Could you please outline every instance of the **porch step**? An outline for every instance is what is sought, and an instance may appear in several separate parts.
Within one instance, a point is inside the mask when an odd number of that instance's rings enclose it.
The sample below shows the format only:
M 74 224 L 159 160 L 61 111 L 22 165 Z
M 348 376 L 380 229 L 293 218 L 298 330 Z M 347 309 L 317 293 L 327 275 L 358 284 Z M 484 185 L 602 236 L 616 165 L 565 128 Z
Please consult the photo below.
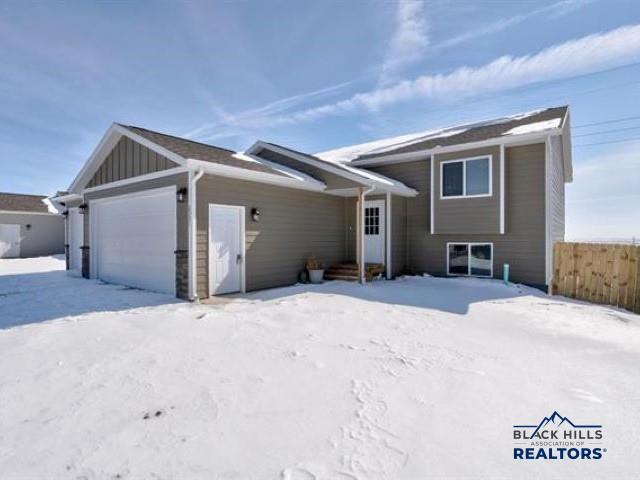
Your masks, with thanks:
M 325 273 L 324 278 L 328 280 L 358 281 L 359 277 L 359 269 L 357 264 L 353 263 L 339 263 L 331 266 Z M 365 277 L 368 282 L 376 276 L 382 274 L 384 271 L 384 265 L 380 264 L 366 264 L 365 269 Z

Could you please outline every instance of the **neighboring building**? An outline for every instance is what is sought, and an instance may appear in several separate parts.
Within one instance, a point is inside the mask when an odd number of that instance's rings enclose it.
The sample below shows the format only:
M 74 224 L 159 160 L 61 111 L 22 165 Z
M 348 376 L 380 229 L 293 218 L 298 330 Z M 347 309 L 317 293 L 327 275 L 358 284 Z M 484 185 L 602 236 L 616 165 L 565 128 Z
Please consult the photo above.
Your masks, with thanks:
M 33 257 L 64 253 L 65 228 L 64 217 L 53 206 L 46 196 L 9 193 L 0 193 L 0 258 Z
M 483 122 L 371 142 L 312 155 L 268 142 L 257 142 L 243 154 L 132 126 L 113 124 L 64 195 L 53 199 L 67 206 L 70 267 L 85 276 L 192 298 L 285 285 L 295 283 L 307 257 L 313 256 L 328 266 L 348 262 L 356 264 L 359 278 L 364 281 L 366 264 L 381 264 L 389 279 L 404 272 L 501 277 L 503 264 L 510 264 L 511 280 L 543 287 L 551 280 L 552 242 L 564 239 L 564 184 L 572 180 L 569 107 L 558 107 Z

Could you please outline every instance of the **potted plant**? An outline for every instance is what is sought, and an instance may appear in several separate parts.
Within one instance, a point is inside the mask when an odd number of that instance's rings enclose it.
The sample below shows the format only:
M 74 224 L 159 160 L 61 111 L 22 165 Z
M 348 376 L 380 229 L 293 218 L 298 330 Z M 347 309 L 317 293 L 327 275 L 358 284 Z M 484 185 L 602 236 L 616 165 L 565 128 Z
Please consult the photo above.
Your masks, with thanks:
M 321 283 L 323 279 L 324 271 L 323 267 L 320 261 L 313 257 L 310 257 L 306 262 L 306 268 L 309 274 L 309 281 L 314 284 Z

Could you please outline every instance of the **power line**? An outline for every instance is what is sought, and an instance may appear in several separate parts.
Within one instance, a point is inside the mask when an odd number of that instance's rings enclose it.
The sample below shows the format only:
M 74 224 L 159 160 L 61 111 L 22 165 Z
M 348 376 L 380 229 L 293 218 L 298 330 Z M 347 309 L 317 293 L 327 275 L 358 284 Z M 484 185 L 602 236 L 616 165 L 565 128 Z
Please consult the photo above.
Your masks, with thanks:
M 640 126 L 633 126 L 635 127 L 630 127 L 615 129 L 606 130 L 576 135 L 572 135 L 573 138 L 584 137 L 586 136 L 599 135 L 618 132 L 633 130 L 640 129 Z
M 573 128 L 583 128 L 592 126 L 608 124 L 621 122 L 633 120 L 640 119 L 640 116 L 634 116 L 632 117 L 628 117 L 616 119 L 606 120 L 608 121 L 597 122 L 586 124 L 574 126 L 571 127 Z
M 640 141 L 640 137 L 636 137 L 636 138 L 623 139 L 617 140 L 598 142 L 585 144 L 573 145 L 574 148 L 581 147 L 594 146 L 598 145 L 609 144 L 617 143 L 628 142 Z

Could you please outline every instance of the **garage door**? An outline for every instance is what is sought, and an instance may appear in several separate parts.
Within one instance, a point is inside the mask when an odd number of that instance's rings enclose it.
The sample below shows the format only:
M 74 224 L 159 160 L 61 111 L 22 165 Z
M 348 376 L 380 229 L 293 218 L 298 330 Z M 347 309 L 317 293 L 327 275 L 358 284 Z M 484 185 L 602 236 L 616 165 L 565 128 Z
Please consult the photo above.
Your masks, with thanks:
M 92 257 L 95 269 L 91 275 L 105 281 L 165 293 L 175 294 L 176 205 L 175 187 L 171 187 L 94 201 L 90 204 L 92 248 L 93 252 Z
M 11 258 L 20 256 L 20 224 L 0 224 L 0 258 Z

